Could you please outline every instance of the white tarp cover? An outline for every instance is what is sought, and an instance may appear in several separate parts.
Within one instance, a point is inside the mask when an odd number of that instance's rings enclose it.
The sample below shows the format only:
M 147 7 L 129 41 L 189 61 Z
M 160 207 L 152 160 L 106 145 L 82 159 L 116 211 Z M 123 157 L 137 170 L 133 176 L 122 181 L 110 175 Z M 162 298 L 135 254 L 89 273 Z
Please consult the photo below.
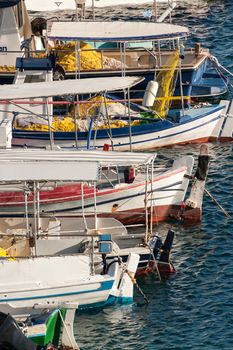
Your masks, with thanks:
M 144 78 L 135 77 L 116 77 L 90 78 L 77 80 L 73 79 L 60 81 L 44 82 L 31 83 L 2 85 L 0 87 L 0 100 L 7 100 L 24 99 L 44 97 L 50 97 L 54 96 L 74 94 L 75 95 L 81 94 L 85 94 L 98 93 L 106 91 L 114 91 L 129 88 L 134 85 L 143 80 Z
M 166 23 L 138 22 L 123 22 L 119 21 L 113 22 L 56 22 L 52 23 L 51 31 L 47 36 L 52 39 L 94 41 L 127 41 L 125 42 L 134 41 L 169 39 L 187 36 L 189 31 L 186 27 L 174 25 Z
M 80 151 L 74 150 L 70 151 L 58 150 L 34 150 L 30 149 L 20 150 L 8 150 L 0 151 L 0 173 L 1 171 L 2 163 L 7 167 L 7 162 L 9 163 L 13 161 L 18 162 L 19 166 L 22 162 L 33 161 L 40 163 L 42 161 L 47 161 L 51 163 L 58 161 L 66 166 L 65 162 L 76 162 L 79 164 L 83 164 L 83 162 L 97 163 L 101 166 L 122 166 L 137 165 L 148 164 L 152 162 L 156 155 L 155 153 L 149 153 L 123 152 L 90 151 Z M 68 173 L 67 180 L 69 180 L 69 171 Z
M 19 181 L 87 181 L 97 181 L 99 172 L 98 171 L 99 166 L 97 162 L 82 162 L 82 163 L 75 161 L 57 161 L 55 160 L 51 162 L 50 160 L 35 160 L 19 161 L 14 160 L 10 161 L 0 161 L 0 181 L 12 182 Z

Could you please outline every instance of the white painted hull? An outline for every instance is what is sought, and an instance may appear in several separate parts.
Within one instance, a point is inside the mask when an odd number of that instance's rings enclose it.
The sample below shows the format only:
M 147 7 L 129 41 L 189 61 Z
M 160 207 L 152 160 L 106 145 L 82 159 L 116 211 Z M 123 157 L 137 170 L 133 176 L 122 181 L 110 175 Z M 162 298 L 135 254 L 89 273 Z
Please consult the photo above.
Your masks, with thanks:
M 135 135 L 132 127 L 132 151 L 139 151 L 152 149 L 179 144 L 205 142 L 216 140 L 219 135 L 217 135 L 216 130 L 219 132 L 224 119 L 221 115 L 221 111 L 225 107 L 221 106 L 217 110 L 209 111 L 201 114 L 195 118 L 190 118 L 185 122 L 179 124 L 175 124 L 171 127 L 153 131 L 153 127 L 156 128 L 155 124 L 151 124 L 151 131 L 143 132 Z M 33 133 L 27 133 L 28 137 L 24 138 L 25 133 L 22 132 L 19 139 L 16 134 L 13 134 L 13 145 L 18 146 L 26 145 L 29 147 L 36 147 L 49 146 L 50 144 L 49 140 L 43 140 L 39 138 L 34 138 Z M 113 134 L 112 140 L 114 145 L 114 150 L 122 151 L 126 151 L 130 150 L 130 145 L 129 136 L 118 136 Z M 55 145 L 59 145 L 61 147 L 75 147 L 75 140 L 70 138 L 67 132 L 62 140 L 57 140 L 55 135 Z M 102 137 L 91 141 L 89 146 L 102 149 L 105 143 L 111 145 L 109 138 Z M 85 148 L 87 145 L 87 141 L 79 140 L 77 145 L 81 148 Z
M 108 275 L 92 275 L 90 272 L 90 264 L 89 257 L 82 255 L 74 255 L 72 256 L 55 256 L 18 259 L 11 261 L 5 259 L 1 261 L 0 298 L 0 311 L 13 313 L 28 312 L 36 305 L 40 308 L 40 305 L 59 305 L 65 302 L 77 302 L 81 307 L 86 306 L 104 305 L 108 300 L 112 296 L 117 298 L 126 296 L 127 299 L 132 299 L 132 287 L 129 285 L 129 293 L 121 295 L 121 288 L 117 289 L 121 275 L 121 271 L 118 264 L 110 271 Z M 140 258 L 137 255 L 133 262 L 136 273 L 137 264 Z
M 157 220 L 161 221 L 165 220 L 169 217 L 170 211 L 173 206 L 179 207 L 184 201 L 188 186 L 189 180 L 183 176 L 186 174 L 191 174 L 193 166 L 193 158 L 190 156 L 178 159 L 175 161 L 172 168 L 158 175 L 154 174 L 153 184 L 152 189 L 150 181 L 148 184 L 148 192 L 151 199 L 151 192 L 153 192 L 153 201 L 152 205 L 157 215 Z M 124 215 L 127 223 L 135 221 L 145 222 L 145 199 L 146 187 L 145 176 L 139 175 L 140 182 L 136 176 L 136 181 L 131 184 L 124 183 L 113 188 L 110 187 L 97 191 L 97 213 L 111 215 L 125 222 L 121 216 Z M 75 194 L 75 187 L 71 193 L 66 192 L 66 186 L 62 187 L 58 198 L 57 194 L 52 196 L 49 191 L 40 197 L 40 209 L 44 212 L 76 212 L 81 213 L 82 207 L 80 192 Z M 24 201 L 9 202 L 9 198 L 10 188 L 0 194 L 0 212 L 2 215 L 11 213 L 24 213 Z M 84 196 L 85 210 L 86 215 L 89 213 L 94 214 L 94 197 L 87 192 Z M 33 211 L 33 201 L 29 202 L 29 213 Z M 13 191 L 12 198 L 17 198 Z M 148 202 L 148 207 L 151 207 L 151 202 Z M 71 189 L 73 185 L 68 185 Z

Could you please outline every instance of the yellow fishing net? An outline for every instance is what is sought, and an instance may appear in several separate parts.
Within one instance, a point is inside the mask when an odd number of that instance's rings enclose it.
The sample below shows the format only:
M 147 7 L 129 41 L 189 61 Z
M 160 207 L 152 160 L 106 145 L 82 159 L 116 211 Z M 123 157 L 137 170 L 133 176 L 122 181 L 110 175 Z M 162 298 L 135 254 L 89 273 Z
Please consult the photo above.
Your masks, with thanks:
M 76 69 L 85 70 L 118 69 L 122 69 L 123 65 L 127 69 L 127 65 L 118 60 L 114 58 L 108 57 L 94 49 L 88 44 L 84 42 L 80 42 L 80 51 L 78 56 L 76 52 L 75 42 L 70 42 L 66 44 L 56 45 L 52 50 L 55 52 L 58 59 L 57 63 L 63 67 L 65 71 L 72 72 L 78 70 Z M 79 61 L 80 58 L 80 64 L 77 64 L 77 60 Z
M 15 66 L 11 66 L 3 65 L 5 66 L 0 66 L 0 72 L 13 72 L 17 69 L 16 68 Z
M 177 76 L 177 70 L 176 70 L 179 60 L 179 52 L 175 50 L 175 53 L 171 54 L 157 76 L 156 79 L 159 85 L 157 96 L 155 96 L 159 99 L 156 99 L 153 106 L 153 110 L 155 110 L 161 118 L 165 118 L 168 112 L 172 101 L 172 97 L 174 92 Z
M 93 130 L 113 128 L 119 128 L 128 126 L 130 121 L 120 119 L 125 116 L 125 106 L 99 95 L 91 98 L 85 103 L 79 105 L 73 106 L 69 114 L 62 117 L 53 116 L 51 124 L 51 131 L 56 132 L 74 132 L 75 130 L 80 131 L 87 131 L 89 127 L 89 117 L 95 117 L 92 128 Z M 17 129 L 33 131 L 40 131 L 47 132 L 50 130 L 46 119 L 42 119 L 39 115 L 34 118 L 20 118 L 15 120 L 14 127 Z M 140 125 L 140 120 L 135 120 L 130 124 L 133 126 Z M 75 126 L 75 110 L 76 112 L 76 129 Z M 117 112 L 117 117 L 113 112 Z M 101 107 L 102 111 L 99 110 Z
M 59 131 L 64 132 L 75 131 L 75 125 L 73 120 L 74 119 L 68 116 L 67 117 L 61 118 L 57 117 L 53 117 L 53 120 L 51 124 L 51 130 L 54 131 Z M 47 132 L 49 131 L 49 127 L 47 123 L 39 123 L 33 122 L 35 123 L 30 123 L 27 125 L 22 126 L 21 124 L 16 122 L 14 126 L 17 129 L 33 131 L 42 131 Z
M 89 99 L 87 103 L 80 104 L 79 106 L 72 107 L 71 112 L 71 116 L 74 117 L 75 115 L 75 110 L 76 112 L 76 117 L 81 118 L 85 118 L 88 116 L 92 116 L 95 114 L 96 108 L 98 108 L 102 105 L 100 104 L 104 104 L 104 97 L 102 96 L 96 96 L 94 97 Z M 110 100 L 106 99 L 106 103 Z
M 68 42 L 70 43 L 60 45 L 56 45 L 53 50 L 57 52 L 58 58 L 58 63 L 63 67 L 65 71 L 74 71 L 78 68 L 77 63 L 75 49 L 76 51 L 75 42 Z M 92 49 L 90 45 L 81 41 L 80 48 L 81 48 L 80 55 L 80 70 L 87 70 L 102 69 L 102 62 L 100 53 Z
M 3 257 L 8 257 L 9 255 L 7 249 L 5 249 L 1 247 L 0 248 L 0 258 Z M 10 258 L 7 259 L 10 261 L 12 261 L 16 259 Z

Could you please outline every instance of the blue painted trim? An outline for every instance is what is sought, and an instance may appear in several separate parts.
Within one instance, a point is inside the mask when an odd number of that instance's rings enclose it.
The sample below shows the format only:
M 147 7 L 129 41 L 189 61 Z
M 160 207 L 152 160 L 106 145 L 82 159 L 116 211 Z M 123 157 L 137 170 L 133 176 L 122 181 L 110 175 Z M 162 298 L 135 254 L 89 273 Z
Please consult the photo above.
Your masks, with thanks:
M 106 301 L 104 302 L 99 302 L 92 304 L 79 305 L 78 310 L 88 310 L 94 308 L 100 308 L 116 304 L 129 304 L 133 302 L 133 298 L 125 297 L 117 297 L 110 295 Z
M 95 118 L 90 118 L 90 123 L 88 132 L 87 141 L 87 150 L 91 149 L 90 148 L 90 146 L 91 140 L 92 130 L 94 119 Z
M 76 36 L 74 37 L 70 36 L 66 37 L 54 36 L 48 36 L 48 38 L 53 40 L 55 39 L 62 40 L 66 40 L 70 41 L 74 40 L 83 41 L 97 41 L 112 42 L 116 41 L 118 42 L 122 41 L 124 42 L 128 42 L 133 41 L 131 42 L 138 41 L 147 41 L 161 39 L 171 39 L 184 37 L 188 37 L 190 35 L 186 32 L 178 32 L 174 33 L 158 35 L 150 35 L 134 36 L 127 37 L 129 36 L 121 37 L 113 37 L 109 38 L 105 37 L 98 37 L 92 38 L 94 37 L 88 37 Z
M 182 117 L 180 123 L 174 124 L 169 121 L 162 121 L 158 120 L 154 123 L 150 123 L 142 125 L 132 127 L 132 137 L 139 135 L 151 134 L 158 131 L 162 131 L 171 129 L 175 127 L 184 125 L 189 123 L 203 118 L 224 108 L 221 106 L 217 106 L 212 108 L 207 112 L 194 117 L 187 117 L 182 121 Z M 45 140 L 49 140 L 49 132 L 25 131 L 13 129 L 13 138 L 24 139 Z M 144 143 L 150 141 L 176 136 L 197 129 L 214 121 L 220 118 L 220 115 L 209 121 L 197 126 L 188 129 L 184 131 L 177 132 L 167 135 L 150 139 L 137 141 L 132 142 L 132 144 Z M 75 138 L 75 132 L 54 132 L 54 141 L 73 141 Z M 125 127 L 121 128 L 112 128 L 112 137 L 114 143 L 114 138 L 129 137 L 129 127 Z M 109 138 L 106 130 L 99 130 L 96 135 L 96 139 L 99 140 Z M 88 134 L 87 132 L 78 132 L 78 138 L 80 141 L 87 140 Z M 130 143 L 118 144 L 114 144 L 119 147 L 124 146 Z M 93 139 L 94 135 L 93 133 L 91 139 Z M 100 146 L 96 148 L 103 148 Z
M 114 283 L 114 280 L 109 280 L 111 281 L 95 282 L 96 283 L 101 283 L 101 287 L 95 290 L 89 290 L 78 292 L 74 292 L 58 294 L 47 295 L 41 296 L 28 297 L 18 298 L 2 299 L 1 298 L 0 303 L 4 303 L 12 301 L 13 301 L 34 300 L 48 298 L 60 297 L 72 295 L 76 295 L 92 293 L 98 292 L 100 291 L 111 290 L 112 287 Z
M 142 141 L 136 141 L 132 142 L 132 145 L 140 143 L 144 143 L 150 141 L 161 139 L 164 139 L 170 137 L 176 136 L 181 134 L 185 134 L 185 133 L 199 128 L 209 124 L 216 120 L 220 119 L 220 116 L 218 116 L 210 121 L 206 122 L 201 125 L 193 127 L 184 131 L 177 132 L 173 134 L 168 134 L 170 135 L 155 138 L 149 139 Z M 121 144 L 117 146 L 124 146 L 129 144 L 127 143 L 125 144 Z

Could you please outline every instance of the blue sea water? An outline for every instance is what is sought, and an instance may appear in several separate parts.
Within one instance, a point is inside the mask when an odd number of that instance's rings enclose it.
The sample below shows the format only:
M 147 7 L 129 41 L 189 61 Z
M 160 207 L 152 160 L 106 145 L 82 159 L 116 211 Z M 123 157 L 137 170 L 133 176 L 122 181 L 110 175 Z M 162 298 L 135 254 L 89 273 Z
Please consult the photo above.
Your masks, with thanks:
M 233 349 L 233 199 L 233 143 L 222 144 L 214 143 L 210 145 L 211 162 L 207 184 L 207 188 L 227 211 L 231 214 L 231 218 L 226 218 L 209 197 L 205 196 L 204 201 L 202 225 L 194 227 L 184 227 L 178 223 L 172 226 L 176 233 L 174 248 L 172 256 L 173 262 L 177 269 L 177 273 L 166 280 L 160 283 L 154 275 L 139 280 L 140 285 L 150 301 L 149 305 L 145 305 L 141 296 L 136 292 L 134 305 L 109 307 L 86 314 L 78 313 L 75 325 L 75 335 L 82 350 L 182 350 L 217 350 Z M 189 26 L 192 33 L 189 43 L 201 42 L 203 46 L 208 47 L 224 66 L 233 71 L 233 0 L 194 0 L 187 2 L 180 1 L 173 18 L 175 23 Z M 197 158 L 200 146 L 187 146 L 168 149 L 159 151 L 159 155 L 169 158 L 173 158 L 185 154 L 191 154 Z M 166 223 L 158 226 L 154 229 L 163 237 L 170 225 Z M 127 18 L 127 11 L 123 14 Z

